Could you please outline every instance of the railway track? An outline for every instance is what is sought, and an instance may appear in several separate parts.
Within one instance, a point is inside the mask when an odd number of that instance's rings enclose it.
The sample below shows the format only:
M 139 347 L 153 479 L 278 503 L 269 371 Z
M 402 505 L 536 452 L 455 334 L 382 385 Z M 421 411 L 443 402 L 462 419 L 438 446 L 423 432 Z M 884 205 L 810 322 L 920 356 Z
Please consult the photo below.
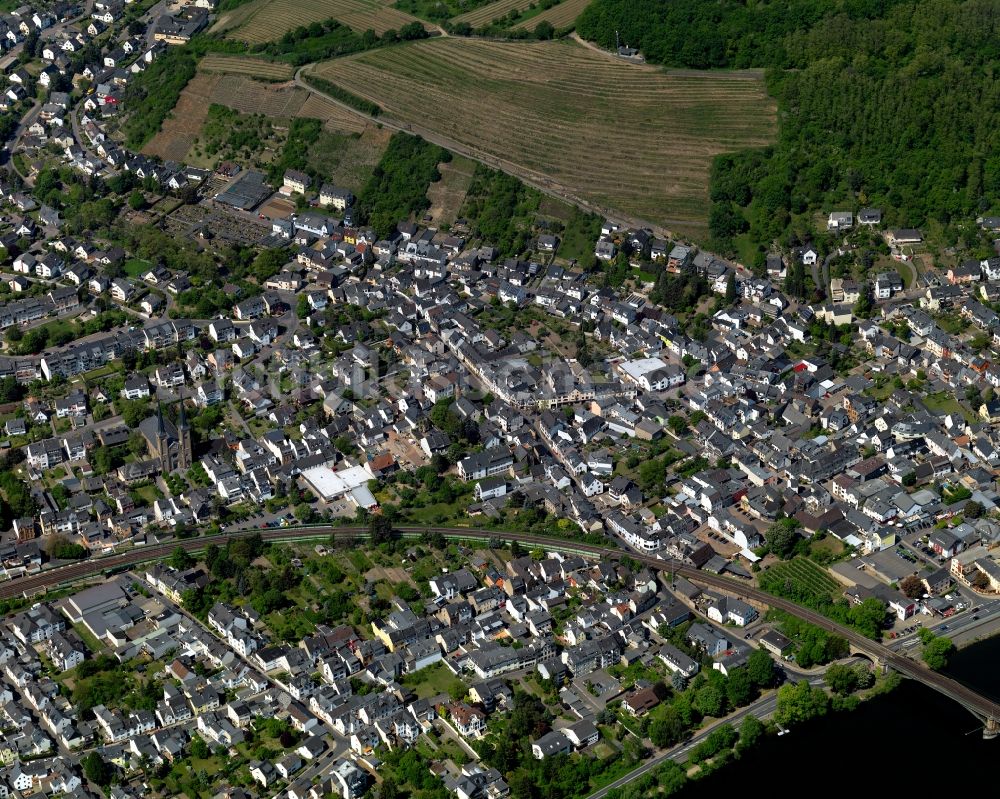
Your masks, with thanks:
M 810 609 L 783 598 L 773 596 L 737 579 L 704 572 L 677 561 L 629 552 L 616 547 L 603 546 L 545 536 L 498 530 L 480 530 L 456 527 L 401 526 L 396 529 L 403 538 L 417 538 L 426 533 L 438 533 L 451 540 L 488 541 L 495 539 L 518 542 L 525 545 L 549 547 L 589 557 L 617 559 L 626 556 L 652 569 L 682 576 L 709 587 L 723 590 L 786 612 L 844 638 L 858 650 L 957 701 L 978 717 L 992 723 L 1000 719 L 1000 705 L 957 681 L 936 672 Z M 0 599 L 34 595 L 50 589 L 165 558 L 179 546 L 189 553 L 197 553 L 212 544 L 223 545 L 231 539 L 258 534 L 267 542 L 288 542 L 338 539 L 349 541 L 369 537 L 368 527 L 298 526 L 278 529 L 233 531 L 212 536 L 180 540 L 73 563 L 15 579 L 0 585 Z

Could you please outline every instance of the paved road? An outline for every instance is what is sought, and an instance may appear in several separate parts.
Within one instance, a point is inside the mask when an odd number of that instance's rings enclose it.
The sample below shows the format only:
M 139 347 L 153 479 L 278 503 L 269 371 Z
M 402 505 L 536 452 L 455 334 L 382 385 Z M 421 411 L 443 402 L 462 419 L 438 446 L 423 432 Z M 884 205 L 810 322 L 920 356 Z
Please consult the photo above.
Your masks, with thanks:
M 771 692 L 750 705 L 737 711 L 724 719 L 704 729 L 687 741 L 657 755 L 627 774 L 590 795 L 587 799 L 602 799 L 611 791 L 621 788 L 662 765 L 668 759 L 682 764 L 687 760 L 690 750 L 707 738 L 720 724 L 730 723 L 736 726 L 746 716 L 751 714 L 760 719 L 768 717 L 776 710 L 777 692 Z M 812 680 L 813 684 L 819 684 L 823 680 Z

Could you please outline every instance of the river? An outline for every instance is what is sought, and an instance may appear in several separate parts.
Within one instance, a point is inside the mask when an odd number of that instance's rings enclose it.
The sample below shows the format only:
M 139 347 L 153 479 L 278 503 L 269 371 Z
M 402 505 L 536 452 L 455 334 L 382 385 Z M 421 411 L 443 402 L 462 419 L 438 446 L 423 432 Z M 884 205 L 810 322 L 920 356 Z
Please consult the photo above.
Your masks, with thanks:
M 792 729 L 787 735 L 766 738 L 746 760 L 737 761 L 700 781 L 690 783 L 678 796 L 683 798 L 754 794 L 754 786 L 768 785 L 775 795 L 842 796 L 853 790 L 866 797 L 881 789 L 896 791 L 909 789 L 915 797 L 929 793 L 932 786 L 985 786 L 978 778 L 995 777 L 1000 756 L 1000 738 L 984 742 L 979 722 L 965 709 L 921 684 L 905 679 L 895 691 L 861 704 L 855 712 L 833 714 Z M 994 698 L 1000 694 L 1000 636 L 963 648 L 951 658 L 948 674 Z

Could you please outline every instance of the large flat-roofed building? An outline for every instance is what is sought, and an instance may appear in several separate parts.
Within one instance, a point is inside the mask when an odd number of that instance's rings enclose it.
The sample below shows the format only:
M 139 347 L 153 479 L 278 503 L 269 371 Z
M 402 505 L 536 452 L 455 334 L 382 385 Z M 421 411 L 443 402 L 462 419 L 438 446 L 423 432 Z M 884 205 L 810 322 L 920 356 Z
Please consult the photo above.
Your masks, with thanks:
M 329 502 L 345 496 L 361 507 L 368 509 L 377 506 L 377 501 L 368 488 L 368 482 L 375 478 L 364 466 L 354 466 L 336 471 L 328 466 L 324 465 L 304 470 L 302 476 L 315 494 L 325 501 Z
M 128 601 L 128 597 L 124 587 L 123 578 L 119 577 L 102 584 L 84 590 L 67 598 L 62 605 L 62 609 L 72 623 L 79 623 L 88 615 L 109 610 L 120 606 Z
M 266 182 L 265 174 L 252 170 L 248 170 L 240 177 L 231 183 L 221 192 L 216 195 L 214 199 L 219 202 L 241 210 L 252 210 L 270 196 L 272 189 Z

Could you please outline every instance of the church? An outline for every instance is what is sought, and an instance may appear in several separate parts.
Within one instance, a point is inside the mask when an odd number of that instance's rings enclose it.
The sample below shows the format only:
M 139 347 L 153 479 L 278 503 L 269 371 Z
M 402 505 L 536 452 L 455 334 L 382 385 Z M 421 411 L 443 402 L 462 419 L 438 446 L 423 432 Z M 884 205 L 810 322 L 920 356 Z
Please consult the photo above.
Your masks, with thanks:
M 192 466 L 193 456 L 190 427 L 187 420 L 183 399 L 181 399 L 177 425 L 163 416 L 162 405 L 158 405 L 157 414 L 147 418 L 140 423 L 139 430 L 146 442 L 149 456 L 159 461 L 161 470 L 165 474 L 178 470 L 187 470 Z

